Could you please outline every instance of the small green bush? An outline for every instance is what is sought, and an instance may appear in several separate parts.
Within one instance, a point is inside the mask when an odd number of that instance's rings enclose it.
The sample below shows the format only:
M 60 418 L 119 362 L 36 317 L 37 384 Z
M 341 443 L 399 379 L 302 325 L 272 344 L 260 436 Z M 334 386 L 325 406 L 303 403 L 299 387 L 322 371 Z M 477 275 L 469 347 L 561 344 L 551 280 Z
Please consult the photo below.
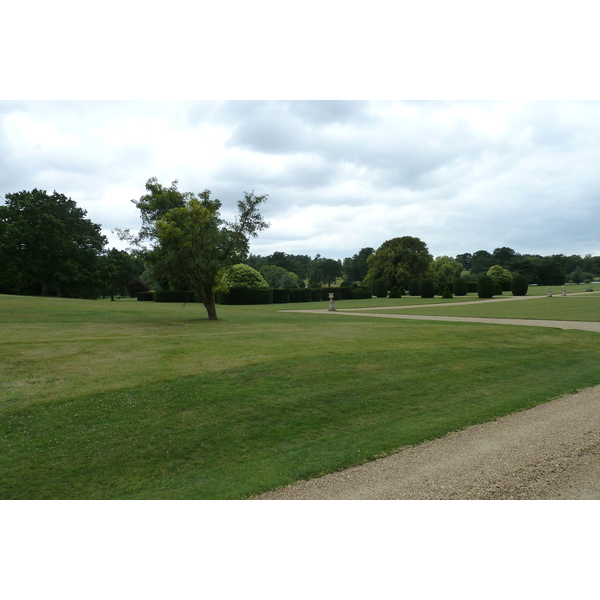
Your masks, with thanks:
M 502 295 L 503 293 L 503 289 L 501 283 L 496 281 L 495 284 L 495 291 L 494 295 Z
M 372 287 L 372 294 L 378 298 L 383 298 L 387 297 L 387 284 L 383 278 L 378 278 L 374 280 Z
M 487 275 L 483 275 L 478 279 L 477 284 L 477 291 L 479 298 L 491 298 L 494 296 L 495 288 L 495 281 L 491 277 Z
M 463 296 L 467 295 L 467 285 L 465 281 L 460 277 L 456 277 L 453 282 L 453 291 L 455 296 Z
M 429 278 L 423 278 L 420 283 L 420 296 L 423 298 L 433 298 L 435 294 L 435 288 L 433 280 Z
M 522 274 L 517 274 L 512 278 L 511 283 L 511 291 L 514 296 L 523 296 L 527 295 L 528 288 L 528 284 L 526 279 Z
M 445 287 L 441 295 L 443 297 L 441 298 L 448 299 L 453 298 L 453 294 L 450 291 L 448 287 Z
M 393 286 L 395 287 L 392 287 L 389 293 L 389 297 L 392 298 L 399 298 L 401 297 L 401 293 L 398 287 L 397 286 Z
M 360 286 L 352 289 L 352 295 L 353 299 L 368 299 L 372 298 L 372 292 L 370 288 L 362 287 Z
M 408 286 L 408 291 L 410 296 L 419 296 L 420 294 L 420 282 L 418 279 L 414 278 L 409 281 Z

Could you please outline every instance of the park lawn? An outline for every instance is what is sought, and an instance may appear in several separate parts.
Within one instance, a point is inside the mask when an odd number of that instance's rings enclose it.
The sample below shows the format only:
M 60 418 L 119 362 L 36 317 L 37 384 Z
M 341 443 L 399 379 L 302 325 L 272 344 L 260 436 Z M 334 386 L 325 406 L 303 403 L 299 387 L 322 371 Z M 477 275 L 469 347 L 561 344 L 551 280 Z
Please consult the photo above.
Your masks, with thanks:
M 584 321 L 595 322 L 600 321 L 600 294 L 593 293 L 579 295 L 544 297 L 530 299 L 491 303 L 487 302 L 479 304 L 443 306 L 437 306 L 401 309 L 392 308 L 382 311 L 397 314 L 403 312 L 418 315 L 470 317 L 520 319 L 562 320 L 571 321 Z M 498 296 L 494 299 L 503 298 Z
M 600 354 L 595 333 L 463 323 L 407 321 L 280 312 L 279 306 L 218 306 L 220 321 L 209 323 L 201 305 L 122 301 L 115 302 L 0 296 L 0 448 L 0 498 L 43 499 L 236 499 L 363 462 L 410 444 L 414 444 L 599 383 L 597 366 Z M 513 303 L 524 306 L 544 300 Z

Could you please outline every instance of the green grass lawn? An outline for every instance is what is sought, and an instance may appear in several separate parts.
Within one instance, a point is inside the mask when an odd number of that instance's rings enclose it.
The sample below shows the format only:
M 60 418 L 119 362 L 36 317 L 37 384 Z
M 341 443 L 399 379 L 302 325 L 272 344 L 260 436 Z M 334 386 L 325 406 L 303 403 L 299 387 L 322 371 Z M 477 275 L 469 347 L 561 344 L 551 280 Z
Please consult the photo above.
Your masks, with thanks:
M 202 306 L 120 300 L 116 302 L 0 296 L 0 498 L 57 499 L 236 499 L 363 462 L 409 444 L 415 444 L 600 382 L 598 335 L 590 332 L 463 323 L 407 321 L 281 312 L 292 305 L 219 306 L 219 322 L 208 322 Z M 564 298 L 505 303 L 526 308 L 531 304 L 570 300 Z M 306 303 L 295 307 L 326 308 L 328 303 Z M 374 299 L 366 304 L 377 307 L 382 301 Z
M 544 297 L 517 301 L 464 305 L 455 303 L 450 306 L 437 306 L 413 308 L 391 308 L 384 311 L 392 314 L 401 312 L 419 315 L 479 317 L 488 318 L 532 319 L 600 322 L 600 294 L 591 293 L 561 297 Z

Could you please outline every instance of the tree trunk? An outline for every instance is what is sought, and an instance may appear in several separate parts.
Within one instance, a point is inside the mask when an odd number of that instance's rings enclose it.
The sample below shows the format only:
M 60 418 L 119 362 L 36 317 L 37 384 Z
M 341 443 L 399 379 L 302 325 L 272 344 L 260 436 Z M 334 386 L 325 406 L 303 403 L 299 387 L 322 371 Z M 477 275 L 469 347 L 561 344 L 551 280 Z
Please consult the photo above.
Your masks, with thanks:
M 216 304 L 215 295 L 214 291 L 211 291 L 206 298 L 203 303 L 207 311 L 209 320 L 217 320 Z

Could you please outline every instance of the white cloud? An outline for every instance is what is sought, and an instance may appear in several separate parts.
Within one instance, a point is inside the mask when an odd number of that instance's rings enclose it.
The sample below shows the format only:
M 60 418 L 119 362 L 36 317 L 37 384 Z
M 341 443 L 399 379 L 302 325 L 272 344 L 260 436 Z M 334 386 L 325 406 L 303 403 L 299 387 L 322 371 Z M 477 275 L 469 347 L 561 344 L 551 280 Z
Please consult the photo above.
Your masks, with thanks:
M 263 255 L 278 251 L 345 258 L 368 246 L 376 248 L 391 237 L 409 235 L 423 238 L 434 255 L 451 255 L 508 245 L 520 253 L 598 253 L 598 244 L 592 227 L 598 208 L 600 180 L 596 167 L 600 159 L 600 102 L 434 102 L 215 102 L 211 101 L 0 102 L 0 194 L 38 187 L 67 194 L 86 210 L 93 221 L 102 224 L 105 234 L 115 227 L 135 229 L 140 224 L 131 199 L 142 196 L 146 180 L 154 175 L 165 185 L 178 178 L 181 190 L 198 192 L 209 188 L 223 203 L 224 216 L 231 219 L 244 190 L 270 196 L 263 212 L 273 227 L 252 241 L 252 251 Z

